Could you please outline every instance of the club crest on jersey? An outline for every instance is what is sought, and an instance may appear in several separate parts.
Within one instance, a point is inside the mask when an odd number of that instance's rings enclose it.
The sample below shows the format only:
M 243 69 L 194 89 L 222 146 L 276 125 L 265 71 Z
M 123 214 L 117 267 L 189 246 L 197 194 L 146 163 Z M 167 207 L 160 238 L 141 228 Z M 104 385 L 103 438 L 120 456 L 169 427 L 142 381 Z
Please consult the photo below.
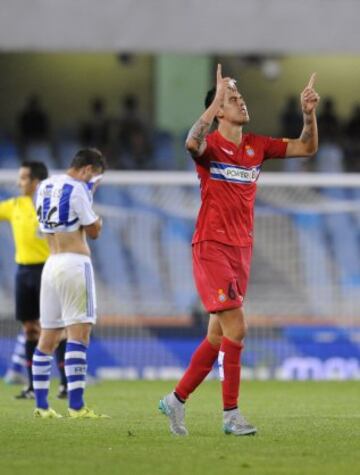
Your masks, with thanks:
M 218 298 L 219 302 L 224 303 L 227 299 L 227 295 L 225 294 L 223 289 L 218 289 Z
M 260 171 L 261 167 L 259 166 L 247 168 L 235 165 L 212 161 L 210 167 L 211 178 L 215 180 L 227 181 L 232 183 L 247 184 L 255 183 L 260 175 Z
M 255 153 L 254 149 L 251 146 L 247 145 L 245 147 L 246 154 L 250 157 L 254 157 Z

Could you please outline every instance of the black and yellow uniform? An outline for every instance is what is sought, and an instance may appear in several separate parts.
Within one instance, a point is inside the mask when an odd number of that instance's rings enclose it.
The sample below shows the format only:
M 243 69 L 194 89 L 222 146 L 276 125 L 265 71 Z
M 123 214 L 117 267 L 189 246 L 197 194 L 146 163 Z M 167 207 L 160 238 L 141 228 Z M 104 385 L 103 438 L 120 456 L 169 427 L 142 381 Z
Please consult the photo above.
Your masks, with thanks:
M 14 239 L 15 249 L 15 260 L 18 265 L 16 276 L 16 319 L 23 321 L 35 320 L 39 319 L 39 305 L 41 274 L 43 266 L 49 255 L 49 248 L 46 240 L 39 235 L 39 226 L 34 205 L 30 196 L 21 196 L 0 202 L 0 220 L 7 220 L 11 225 Z

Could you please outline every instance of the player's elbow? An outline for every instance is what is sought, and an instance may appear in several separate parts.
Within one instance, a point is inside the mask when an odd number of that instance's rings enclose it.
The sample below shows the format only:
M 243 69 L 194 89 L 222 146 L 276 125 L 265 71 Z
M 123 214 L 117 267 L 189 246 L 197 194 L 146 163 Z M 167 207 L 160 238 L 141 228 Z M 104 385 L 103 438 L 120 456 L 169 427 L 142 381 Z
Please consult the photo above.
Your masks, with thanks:
M 313 157 L 317 152 L 318 148 L 318 145 L 314 143 L 309 144 L 301 142 L 300 140 L 296 151 L 296 155 L 300 157 L 309 158 Z
M 93 240 L 95 240 L 99 237 L 100 233 L 99 231 L 90 230 L 86 230 L 86 233 L 87 237 Z
M 88 237 L 93 240 L 95 240 L 100 236 L 102 225 L 101 219 L 100 218 L 92 224 L 87 226 L 84 226 L 84 229 L 87 236 Z
M 190 138 L 188 138 L 185 143 L 185 147 L 188 152 L 193 156 L 196 156 L 199 152 L 199 145 L 194 139 Z
M 317 144 L 305 149 L 304 154 L 303 156 L 309 158 L 313 157 L 317 152 L 318 150 L 318 146 Z

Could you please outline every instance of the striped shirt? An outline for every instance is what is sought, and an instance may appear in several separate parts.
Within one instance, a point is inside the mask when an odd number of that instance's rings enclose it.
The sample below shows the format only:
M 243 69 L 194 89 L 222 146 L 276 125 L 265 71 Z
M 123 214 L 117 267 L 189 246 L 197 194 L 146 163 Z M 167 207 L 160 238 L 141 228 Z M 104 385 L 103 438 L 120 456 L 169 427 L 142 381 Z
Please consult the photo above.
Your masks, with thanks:
M 98 219 L 92 208 L 92 195 L 86 184 L 69 176 L 65 175 L 56 175 L 49 178 L 41 183 L 37 191 L 36 206 L 41 231 L 45 233 L 71 232 L 77 230 L 82 226 L 93 224 Z

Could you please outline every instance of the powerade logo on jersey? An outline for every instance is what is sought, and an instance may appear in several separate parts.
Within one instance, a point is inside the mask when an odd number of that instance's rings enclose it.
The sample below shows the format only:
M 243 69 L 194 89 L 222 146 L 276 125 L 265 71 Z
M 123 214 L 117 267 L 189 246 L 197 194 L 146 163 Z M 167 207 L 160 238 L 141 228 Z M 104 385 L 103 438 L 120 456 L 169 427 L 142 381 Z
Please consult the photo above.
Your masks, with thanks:
M 212 161 L 210 167 L 211 179 L 226 181 L 234 183 L 247 184 L 255 183 L 257 180 L 260 174 L 261 167 L 259 166 L 248 168 L 238 166 L 219 162 Z

